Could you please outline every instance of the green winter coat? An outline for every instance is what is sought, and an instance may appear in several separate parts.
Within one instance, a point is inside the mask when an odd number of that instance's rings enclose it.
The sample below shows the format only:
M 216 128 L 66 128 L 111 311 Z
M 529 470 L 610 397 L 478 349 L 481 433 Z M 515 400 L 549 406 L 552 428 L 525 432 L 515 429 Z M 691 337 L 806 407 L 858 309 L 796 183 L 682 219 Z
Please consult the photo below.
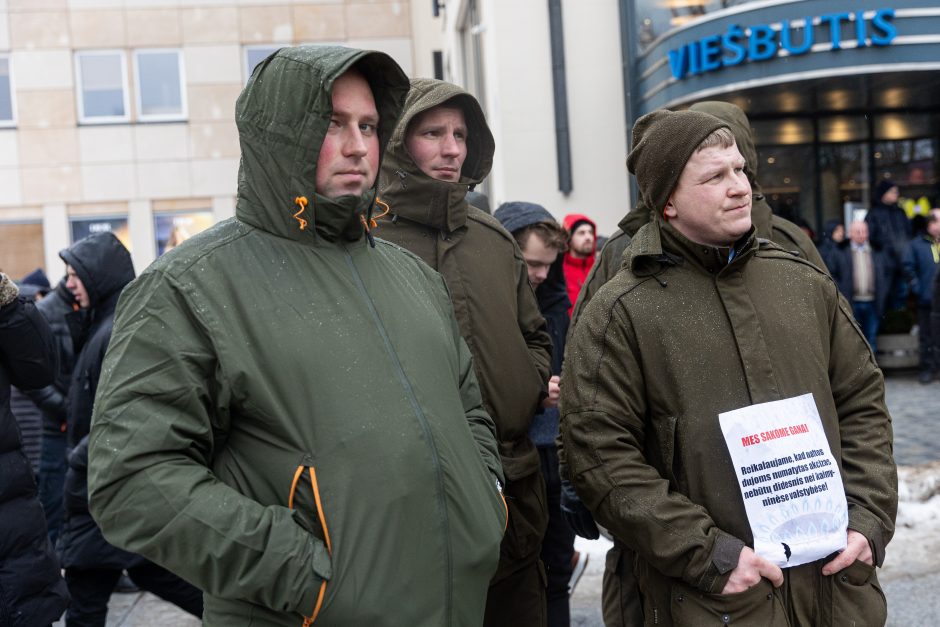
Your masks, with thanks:
M 598 521 L 637 552 L 636 575 L 643 593 L 647 625 L 717 625 L 726 614 L 732 624 L 781 625 L 884 624 L 886 608 L 873 568 L 859 562 L 833 577 L 820 576 L 822 561 L 785 570 L 786 584 L 775 592 L 767 580 L 739 595 L 719 596 L 742 548 L 753 541 L 735 474 L 717 419 L 719 413 L 759 403 L 813 393 L 833 454 L 840 463 L 849 509 L 849 527 L 868 537 L 879 566 L 894 529 L 897 500 L 897 477 L 892 455 L 892 426 L 884 401 L 883 378 L 849 308 L 829 276 L 814 265 L 751 234 L 740 253 L 727 265 L 727 250 L 696 245 L 656 219 L 639 230 L 624 255 L 624 268 L 590 300 L 568 344 L 561 400 L 561 429 L 571 481 Z
M 415 79 L 401 119 L 391 139 L 380 177 L 380 197 L 390 208 L 390 215 L 380 221 L 376 234 L 415 253 L 444 276 L 450 290 L 461 331 L 472 351 L 485 405 L 496 425 L 504 465 L 508 481 L 539 471 L 537 453 L 526 432 L 544 394 L 550 373 L 551 340 L 529 281 L 524 259 L 516 242 L 496 219 L 469 205 L 465 199 L 468 186 L 481 182 L 490 171 L 495 144 L 478 102 L 459 87 L 439 81 Z M 416 115 L 453 98 L 459 99 L 468 115 L 468 152 L 459 184 L 436 180 L 422 173 L 404 147 L 406 126 Z
M 403 114 L 388 146 L 388 154 L 380 174 L 380 196 L 390 209 L 390 215 L 380 221 L 376 234 L 413 252 L 445 277 L 461 332 L 471 351 L 485 406 L 496 425 L 500 456 L 507 479 L 506 493 L 510 516 L 494 583 L 537 560 L 547 521 L 547 506 L 537 450 L 527 432 L 544 395 L 550 372 L 551 339 L 529 282 L 525 262 L 517 243 L 495 218 L 469 205 L 465 198 L 468 188 L 482 181 L 490 171 L 495 144 L 478 101 L 457 86 L 429 79 L 414 79 Z M 406 128 L 415 115 L 452 99 L 461 104 L 467 123 L 467 156 L 462 167 L 460 183 L 437 181 L 422 172 L 404 147 Z
M 314 194 L 318 151 L 330 119 L 332 82 L 354 64 L 370 81 L 381 117 L 379 135 L 384 144 L 396 122 L 408 81 L 387 55 L 344 48 L 304 46 L 284 49 L 260 63 L 238 101 L 236 112 L 242 148 L 236 216 L 195 237 L 158 259 L 122 296 L 96 402 L 90 452 L 91 509 L 110 542 L 149 557 L 206 590 L 204 625 L 300 626 L 320 605 L 316 624 L 332 626 L 472 626 L 481 624 L 488 582 L 496 567 L 507 511 L 496 486 L 501 474 L 492 422 L 483 408 L 469 352 L 461 337 L 442 278 L 414 256 L 384 241 L 370 247 L 358 216 L 370 212 L 375 191 L 332 201 Z M 295 196 L 307 196 L 311 203 L 299 214 Z

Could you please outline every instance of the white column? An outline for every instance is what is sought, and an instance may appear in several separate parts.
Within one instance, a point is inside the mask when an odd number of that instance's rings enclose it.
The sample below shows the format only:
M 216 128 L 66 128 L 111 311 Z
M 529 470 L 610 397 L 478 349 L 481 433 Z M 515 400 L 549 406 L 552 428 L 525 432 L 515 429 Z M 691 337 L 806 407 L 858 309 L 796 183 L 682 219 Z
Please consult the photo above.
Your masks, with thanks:
M 216 223 L 234 216 L 235 214 L 235 198 L 231 196 L 216 196 L 212 198 L 212 209 Z
M 47 204 L 42 207 L 43 238 L 45 271 L 51 284 L 55 285 L 65 273 L 64 263 L 58 255 L 59 251 L 67 248 L 71 243 L 71 239 L 66 204 Z
M 128 226 L 131 238 L 132 258 L 135 270 L 138 275 L 156 258 L 156 247 L 154 225 L 151 200 L 133 200 L 128 203 Z

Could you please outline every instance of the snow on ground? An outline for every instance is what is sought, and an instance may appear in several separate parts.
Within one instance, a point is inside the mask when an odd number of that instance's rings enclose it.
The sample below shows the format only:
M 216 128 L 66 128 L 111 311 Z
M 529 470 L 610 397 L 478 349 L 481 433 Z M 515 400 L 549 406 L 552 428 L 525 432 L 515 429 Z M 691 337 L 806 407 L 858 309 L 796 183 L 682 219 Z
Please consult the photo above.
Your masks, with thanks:
M 912 579 L 935 572 L 940 559 L 940 461 L 916 466 L 899 466 L 899 508 L 895 534 L 888 547 L 885 563 L 878 576 L 881 581 Z M 606 553 L 613 543 L 603 537 L 592 542 L 579 537 L 576 541 L 575 550 L 589 553 L 589 561 L 584 574 L 576 589 L 574 602 L 587 602 L 590 595 L 595 600 L 599 597 Z
M 879 575 L 881 581 L 912 579 L 929 574 L 934 574 L 940 558 L 940 462 L 931 462 L 923 465 L 899 467 L 899 505 L 895 535 L 888 546 L 885 563 Z

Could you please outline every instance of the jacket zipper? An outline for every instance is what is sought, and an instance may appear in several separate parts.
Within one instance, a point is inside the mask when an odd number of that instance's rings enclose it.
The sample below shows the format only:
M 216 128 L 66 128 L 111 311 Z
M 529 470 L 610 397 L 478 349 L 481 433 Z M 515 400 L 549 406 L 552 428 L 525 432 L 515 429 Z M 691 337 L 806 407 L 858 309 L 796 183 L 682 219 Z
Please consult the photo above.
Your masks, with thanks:
M 365 301 L 388 354 L 395 368 L 396 373 L 411 405 L 414 413 L 428 442 L 437 478 L 437 498 L 442 520 L 442 531 L 445 538 L 445 560 L 447 576 L 445 603 L 446 615 L 452 617 L 452 600 L 453 564 L 452 549 L 448 529 L 448 515 L 444 493 L 444 483 L 439 455 L 426 417 L 418 402 L 413 389 L 406 375 L 376 308 L 349 251 L 344 247 L 347 262 L 355 279 L 357 287 Z

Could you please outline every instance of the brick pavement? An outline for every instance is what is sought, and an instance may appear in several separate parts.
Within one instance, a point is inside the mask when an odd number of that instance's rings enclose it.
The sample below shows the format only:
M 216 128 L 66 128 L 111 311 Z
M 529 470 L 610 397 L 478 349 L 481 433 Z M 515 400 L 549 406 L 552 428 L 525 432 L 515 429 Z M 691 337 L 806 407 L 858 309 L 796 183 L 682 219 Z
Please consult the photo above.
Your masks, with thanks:
M 886 378 L 886 400 L 894 422 L 895 442 L 895 458 L 899 465 L 916 465 L 940 459 L 940 442 L 937 425 L 940 420 L 940 381 L 925 386 L 918 383 L 916 373 L 888 372 Z M 940 575 L 928 575 L 914 580 L 896 576 L 883 585 L 889 604 L 889 626 L 940 625 L 940 598 L 931 592 L 940 585 Z M 133 627 L 144 626 L 195 627 L 200 622 L 171 605 L 149 594 L 113 594 L 108 618 L 107 627 Z M 599 605 L 603 556 L 607 544 L 603 539 L 592 545 L 588 543 L 584 548 L 593 554 L 588 568 L 572 600 L 572 627 L 602 627 Z M 60 621 L 55 627 L 64 627 L 64 622 Z

